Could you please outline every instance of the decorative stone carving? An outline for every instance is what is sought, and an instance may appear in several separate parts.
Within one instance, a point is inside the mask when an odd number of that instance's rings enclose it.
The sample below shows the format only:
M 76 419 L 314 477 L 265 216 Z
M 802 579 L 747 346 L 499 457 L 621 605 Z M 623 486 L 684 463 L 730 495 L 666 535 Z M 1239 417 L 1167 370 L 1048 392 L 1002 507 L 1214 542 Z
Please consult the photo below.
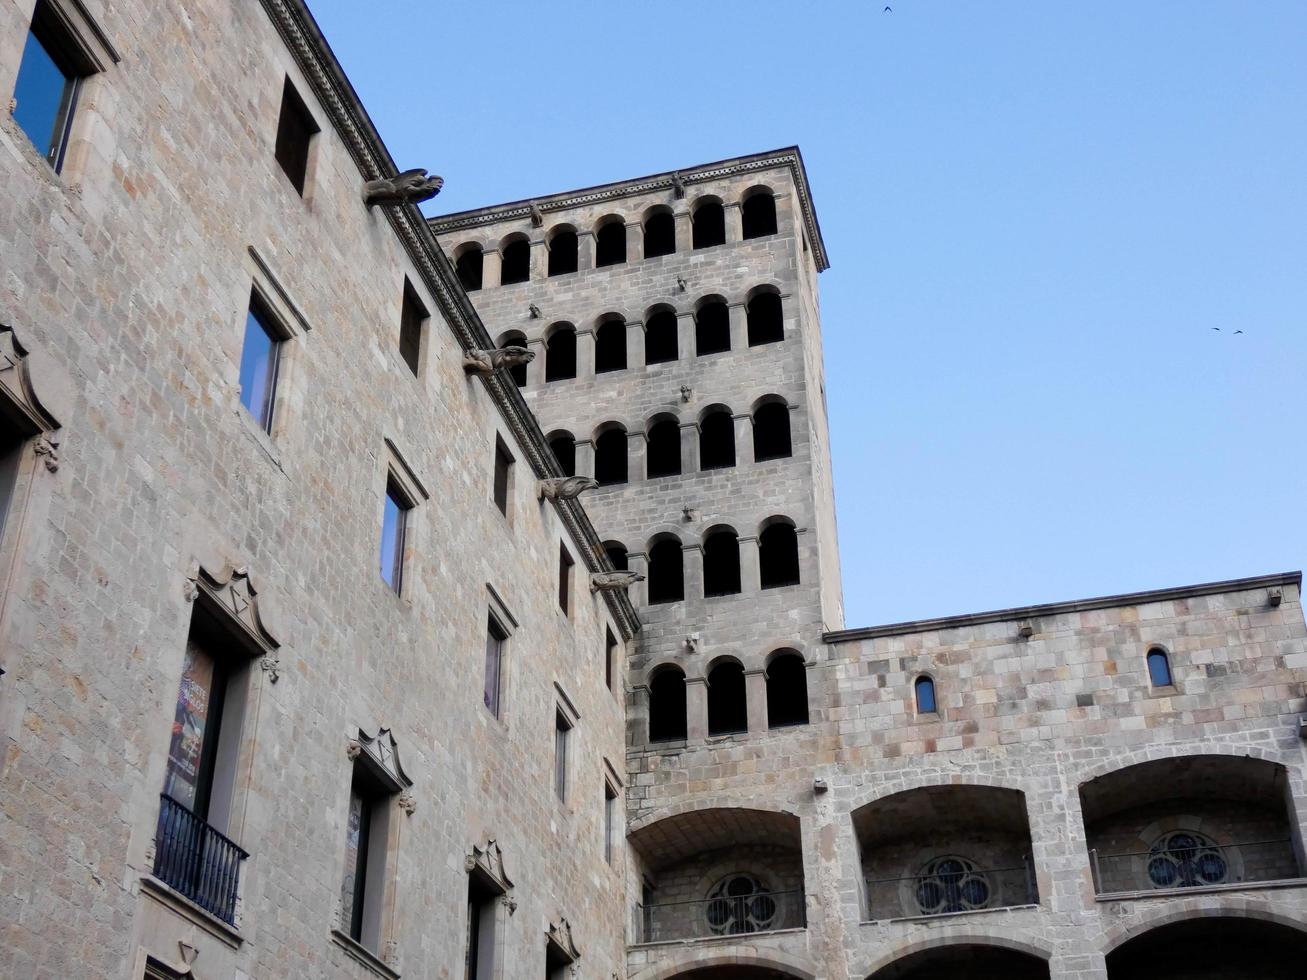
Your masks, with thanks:
M 692 387 L 687 384 L 682 384 L 679 389 L 681 398 L 683 402 L 689 402 L 691 398 L 693 391 Z
M 56 472 L 59 467 L 59 460 L 58 455 L 59 441 L 46 432 L 35 441 L 34 452 L 38 457 L 42 457 L 46 468 L 50 472 Z
M 259 664 L 262 671 L 267 674 L 271 684 L 276 684 L 279 679 L 279 659 L 271 655 L 266 655 L 260 658 Z
M 549 923 L 547 931 L 547 947 L 556 954 L 574 967 L 581 954 L 575 945 L 570 924 L 567 919 L 560 917 L 557 921 Z
M 405 773 L 399 760 L 397 744 L 389 729 L 380 728 L 375 736 L 370 736 L 360 728 L 356 743 L 358 750 L 349 754 L 351 758 L 368 766 L 372 773 L 394 793 L 401 793 L 412 785 L 412 781 Z
M 614 571 L 610 572 L 596 572 L 591 575 L 590 589 L 592 594 L 601 591 L 613 591 L 624 590 L 634 583 L 645 580 L 644 574 L 629 571 Z
M 542 317 L 542 312 L 539 306 L 532 302 L 528 307 L 529 316 L 533 319 L 538 319 Z
M 463 368 L 466 373 L 484 377 L 492 375 L 496 370 L 530 363 L 535 358 L 535 353 L 526 347 L 510 345 L 502 348 L 494 349 L 469 349 L 464 351 Z
M 692 654 L 697 652 L 701 636 L 698 632 L 687 635 L 684 642 L 687 653 Z
M 201 565 L 192 581 L 193 586 L 211 609 L 221 615 L 226 624 L 247 640 L 251 646 L 266 656 L 276 650 L 280 644 L 267 630 L 260 616 L 258 605 L 258 592 L 252 583 L 247 568 L 232 568 L 219 575 L 214 575 Z
M 676 280 L 679 291 L 684 292 L 688 291 L 688 280 L 681 276 L 677 276 Z
M 465 870 L 469 873 L 476 873 L 487 884 L 498 891 L 504 899 L 511 915 L 517 905 L 508 897 L 514 885 L 505 870 L 503 854 L 495 839 L 489 838 L 484 845 L 475 845 L 465 859 Z
M 697 519 L 697 510 L 690 506 L 683 507 L 683 520 L 690 524 Z
M 400 809 L 408 816 L 412 816 L 416 809 L 416 799 L 411 793 L 405 793 L 400 796 L 397 802 Z
M 1025 639 L 1028 639 L 1034 635 L 1035 629 L 1033 623 L 1028 620 L 1020 622 L 1018 632 L 1021 637 Z
M 435 175 L 428 176 L 425 168 L 417 168 L 404 171 L 394 177 L 377 179 L 366 182 L 363 189 L 363 200 L 369 208 L 379 205 L 384 206 L 395 206 L 412 203 L 416 204 L 436 196 L 443 186 L 443 178 Z
M 361 754 L 362 746 L 357 740 L 349 739 L 346 744 L 346 752 L 347 758 L 354 760 Z
M 1281 589 L 1272 589 L 1268 594 L 1268 605 L 1272 607 L 1277 607 L 1282 604 L 1283 596 Z
M 18 422 L 30 432 L 42 434 L 36 445 L 37 454 L 44 457 L 46 466 L 51 472 L 57 470 L 59 440 L 48 434 L 60 427 L 59 421 L 38 397 L 32 377 L 32 356 L 28 349 L 19 341 L 11 327 L 0 323 L 0 397 L 9 403 L 19 417 Z
M 539 481 L 539 499 L 563 500 L 569 500 L 577 498 L 582 492 L 599 487 L 598 482 L 592 478 L 577 476 L 558 478 L 549 478 Z
M 180 960 L 182 964 L 182 968 L 178 972 L 183 976 L 195 976 L 193 969 L 193 964 L 198 957 L 200 951 L 195 947 L 182 940 L 178 942 Z
M 674 172 L 671 177 L 673 193 L 675 198 L 680 199 L 685 197 L 685 185 L 678 171 Z
M 535 202 L 531 202 L 529 206 L 530 220 L 533 227 L 542 227 L 544 220 L 543 214 L 538 206 Z

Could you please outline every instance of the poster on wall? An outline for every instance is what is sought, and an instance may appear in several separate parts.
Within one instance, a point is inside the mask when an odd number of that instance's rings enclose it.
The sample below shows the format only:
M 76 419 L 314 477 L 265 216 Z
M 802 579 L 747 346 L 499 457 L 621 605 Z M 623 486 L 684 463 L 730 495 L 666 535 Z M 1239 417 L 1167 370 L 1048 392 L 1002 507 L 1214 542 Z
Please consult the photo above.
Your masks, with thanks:
M 215 670 L 214 660 L 193 644 L 188 644 L 177 701 L 167 765 L 164 792 L 189 809 L 194 810 L 201 776 L 201 762 Z

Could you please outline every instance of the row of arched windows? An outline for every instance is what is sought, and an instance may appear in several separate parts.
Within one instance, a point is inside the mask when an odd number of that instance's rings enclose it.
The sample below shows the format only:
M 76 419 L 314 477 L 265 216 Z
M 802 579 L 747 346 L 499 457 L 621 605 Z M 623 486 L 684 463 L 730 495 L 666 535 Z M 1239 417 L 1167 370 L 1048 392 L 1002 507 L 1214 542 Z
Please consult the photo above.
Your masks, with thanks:
M 792 453 L 790 409 L 779 396 L 766 396 L 758 401 L 751 417 L 753 456 L 755 463 L 790 457 Z M 703 410 L 698 421 L 698 470 L 703 471 L 733 467 L 737 464 L 734 418 L 727 406 L 715 405 Z M 644 431 L 646 441 L 645 479 L 654 479 L 682 475 L 684 470 L 681 450 L 682 424 L 674 415 L 659 415 L 649 420 Z M 608 422 L 598 426 L 592 440 L 594 448 L 594 478 L 603 486 L 624 484 L 630 481 L 628 430 L 618 422 Z M 548 436 L 548 443 L 565 475 L 576 476 L 576 437 L 567 430 L 554 430 Z
M 770 655 L 765 671 L 767 727 L 771 729 L 807 724 L 809 720 L 806 668 L 802 655 L 793 649 L 782 649 Z M 737 659 L 724 657 L 712 662 L 706 675 L 707 691 L 707 729 L 710 737 L 745 732 L 749 729 L 749 714 L 744 667 Z M 686 676 L 679 666 L 667 664 L 651 670 L 649 684 L 649 741 L 654 742 L 686 739 L 687 733 Z
M 691 247 L 696 250 L 725 244 L 726 239 L 725 204 L 715 195 L 697 199 L 690 211 Z M 775 198 L 770 188 L 756 187 L 745 193 L 740 205 L 742 238 L 747 240 L 775 234 L 777 230 Z M 646 210 L 640 222 L 643 258 L 648 259 L 676 252 L 675 217 L 671 207 L 658 205 Z M 572 224 L 561 224 L 550 229 L 543 240 L 547 251 L 546 273 L 550 277 L 576 273 L 580 263 L 579 230 Z M 612 213 L 600 219 L 593 227 L 595 268 L 625 264 L 628 260 L 626 219 Z M 499 242 L 500 268 L 500 286 L 529 281 L 531 271 L 531 243 L 525 234 L 514 232 Z M 482 244 L 466 242 L 456 248 L 454 254 L 456 271 L 465 289 L 474 292 L 484 285 L 484 254 Z

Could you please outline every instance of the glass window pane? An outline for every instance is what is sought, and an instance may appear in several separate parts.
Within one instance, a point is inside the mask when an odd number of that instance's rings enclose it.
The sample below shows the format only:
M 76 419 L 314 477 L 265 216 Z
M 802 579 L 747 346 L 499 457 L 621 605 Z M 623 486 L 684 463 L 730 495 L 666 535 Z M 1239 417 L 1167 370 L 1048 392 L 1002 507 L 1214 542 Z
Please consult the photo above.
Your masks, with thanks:
M 265 324 L 253 305 L 248 312 L 240 368 L 240 383 L 241 401 L 265 431 L 270 431 L 272 417 L 279 347 L 278 341 Z
M 29 32 L 20 65 L 14 93 L 15 106 L 13 117 L 31 141 L 52 164 L 57 163 L 67 112 L 71 102 L 74 79 L 64 73 L 35 34 Z
M 165 776 L 164 793 L 194 812 L 201 793 L 204 742 L 210 727 L 209 713 L 215 679 L 215 661 L 202 649 L 192 641 L 187 646 L 177 700 Z
M 368 827 L 366 803 L 360 794 L 352 787 L 347 818 L 347 837 L 344 874 L 341 891 L 342 911 L 342 921 L 347 927 L 352 938 L 359 939 L 361 934 L 363 895 L 363 884 L 366 874 L 366 856 Z
M 1156 687 L 1172 685 L 1172 679 L 1166 655 L 1158 650 L 1149 654 L 1147 658 L 1151 684 Z
M 936 712 L 935 688 L 933 682 L 927 678 L 920 678 L 916 683 L 917 711 L 923 713 Z
M 406 507 L 394 488 L 388 486 L 383 515 L 383 530 L 381 546 L 380 567 L 382 578 L 396 592 L 400 592 L 406 518 Z
M 502 654 L 504 637 L 493 620 L 489 622 L 487 637 L 483 702 L 495 717 L 499 717 L 500 682 L 502 665 Z

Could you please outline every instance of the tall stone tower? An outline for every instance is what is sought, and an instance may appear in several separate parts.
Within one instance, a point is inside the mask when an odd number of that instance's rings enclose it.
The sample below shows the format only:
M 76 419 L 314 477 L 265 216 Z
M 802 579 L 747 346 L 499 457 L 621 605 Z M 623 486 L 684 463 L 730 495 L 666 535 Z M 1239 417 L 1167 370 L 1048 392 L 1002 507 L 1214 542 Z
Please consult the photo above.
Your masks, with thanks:
M 526 345 L 536 356 L 517 378 L 565 471 L 599 480 L 584 500 L 615 564 L 647 576 L 630 591 L 645 624 L 627 679 L 634 695 L 628 716 L 632 746 L 760 731 L 793 721 L 807 706 L 768 704 L 767 676 L 779 650 L 789 655 L 779 669 L 802 678 L 826 630 L 841 629 L 843 618 L 824 386 L 817 276 L 828 265 L 799 150 L 793 147 L 666 173 L 443 216 L 430 222 L 497 343 Z

